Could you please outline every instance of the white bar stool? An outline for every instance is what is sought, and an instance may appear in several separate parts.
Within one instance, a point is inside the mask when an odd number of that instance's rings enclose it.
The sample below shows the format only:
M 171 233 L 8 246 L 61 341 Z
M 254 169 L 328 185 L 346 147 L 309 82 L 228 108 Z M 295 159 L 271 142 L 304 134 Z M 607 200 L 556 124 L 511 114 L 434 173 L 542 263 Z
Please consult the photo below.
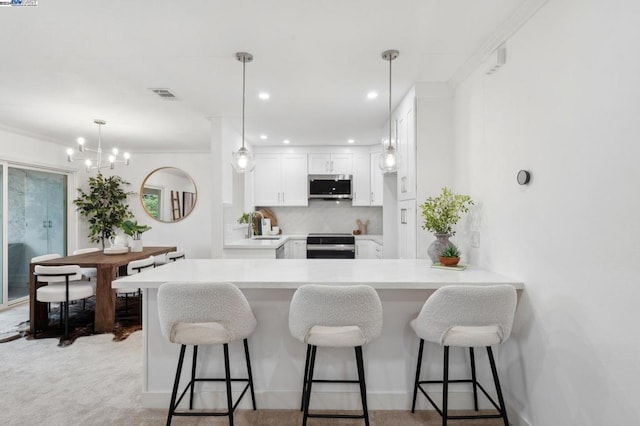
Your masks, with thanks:
M 257 322 L 246 298 L 235 285 L 228 283 L 209 283 L 199 284 L 167 283 L 160 285 L 158 293 L 158 311 L 162 333 L 171 343 L 179 343 L 181 347 L 168 416 L 167 425 L 171 425 L 172 416 L 228 416 L 230 426 L 234 425 L 233 413 L 249 388 L 254 411 L 256 407 L 248 343 L 247 339 L 255 329 Z M 227 412 L 193 412 L 193 393 L 196 382 L 225 382 L 226 386 Z M 198 345 L 211 345 L 223 344 L 225 371 L 225 378 L 195 378 Z M 231 378 L 228 343 L 238 340 L 243 340 L 248 378 Z M 187 344 L 193 348 L 191 379 L 176 401 L 180 378 Z M 247 382 L 237 401 L 233 404 L 231 382 Z M 189 411 L 175 411 L 188 390 L 190 391 Z
M 341 418 L 364 419 L 365 425 L 369 425 L 362 347 L 382 333 L 382 305 L 376 292 L 372 287 L 364 285 L 348 286 L 334 286 L 310 284 L 299 287 L 294 294 L 291 302 L 289 316 L 289 326 L 292 336 L 307 344 L 307 351 L 303 384 L 301 411 L 303 411 L 303 426 L 307 424 L 307 418 Z M 315 414 L 309 414 L 310 397 L 313 383 L 359 383 L 363 410 L 363 415 Z M 358 376 L 358 380 L 317 380 L 313 378 L 317 347 L 354 347 Z
M 446 426 L 449 419 L 465 419 L 502 418 L 505 426 L 509 424 L 501 388 L 491 346 L 502 343 L 508 339 L 511 332 L 517 300 L 516 289 L 511 285 L 477 286 L 454 285 L 443 287 L 435 291 L 427 300 L 418 316 L 409 323 L 420 339 L 412 407 L 414 413 L 418 389 L 442 417 L 442 425 Z M 471 383 L 473 387 L 475 412 L 478 410 L 477 388 L 479 388 L 498 411 L 498 414 L 476 415 L 448 415 L 448 383 Z M 443 380 L 420 380 L 420 374 L 424 344 L 424 340 L 444 346 Z M 474 347 L 486 347 L 499 403 L 495 402 L 476 378 Z M 451 347 L 469 347 L 472 379 L 450 380 L 448 376 L 449 362 L 449 349 Z M 440 409 L 422 386 L 422 384 L 442 384 L 443 390 L 442 409 Z
M 68 339 L 69 329 L 69 301 L 82 299 L 93 296 L 93 287 L 89 282 L 81 281 L 82 275 L 79 265 L 53 266 L 36 265 L 34 269 L 36 292 L 36 300 L 41 302 L 52 303 L 60 303 L 60 320 L 61 326 L 64 322 L 64 340 Z M 46 286 L 38 287 L 38 283 L 48 283 Z

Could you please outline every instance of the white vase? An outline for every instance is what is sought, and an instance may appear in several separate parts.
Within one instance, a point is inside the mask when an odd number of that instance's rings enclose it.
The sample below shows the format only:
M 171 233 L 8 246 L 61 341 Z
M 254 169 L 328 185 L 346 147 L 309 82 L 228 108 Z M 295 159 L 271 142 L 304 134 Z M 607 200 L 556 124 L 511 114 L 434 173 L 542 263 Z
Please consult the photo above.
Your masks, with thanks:
M 449 241 L 451 234 L 441 234 L 437 233 L 433 235 L 435 235 L 436 239 L 437 240 L 433 241 L 427 249 L 427 253 L 433 263 L 437 263 L 439 261 L 439 257 L 443 250 L 448 246 L 454 244 Z
M 131 253 L 132 252 L 141 252 L 143 249 L 143 241 L 140 239 L 132 239 L 129 244 Z

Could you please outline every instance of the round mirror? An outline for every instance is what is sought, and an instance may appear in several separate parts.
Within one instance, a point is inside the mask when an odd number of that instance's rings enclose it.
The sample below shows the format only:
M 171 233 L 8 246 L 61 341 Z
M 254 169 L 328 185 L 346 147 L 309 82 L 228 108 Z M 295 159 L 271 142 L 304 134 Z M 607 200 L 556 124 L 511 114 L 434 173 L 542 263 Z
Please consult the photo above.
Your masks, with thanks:
M 175 222 L 181 220 L 189 215 L 195 206 L 197 198 L 197 191 L 196 186 L 193 180 L 186 172 L 174 167 L 161 167 L 149 173 L 143 182 L 140 191 L 140 197 L 142 205 L 147 214 L 153 218 L 162 222 Z

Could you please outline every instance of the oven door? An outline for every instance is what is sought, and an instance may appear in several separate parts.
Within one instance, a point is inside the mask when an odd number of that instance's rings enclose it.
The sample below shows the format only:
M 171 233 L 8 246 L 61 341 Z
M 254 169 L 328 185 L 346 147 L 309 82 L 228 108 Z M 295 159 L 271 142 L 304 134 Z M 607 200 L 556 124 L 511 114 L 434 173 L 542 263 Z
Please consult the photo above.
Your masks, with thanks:
M 349 244 L 321 244 L 317 245 L 311 244 L 307 244 L 307 259 L 355 259 L 355 245 Z

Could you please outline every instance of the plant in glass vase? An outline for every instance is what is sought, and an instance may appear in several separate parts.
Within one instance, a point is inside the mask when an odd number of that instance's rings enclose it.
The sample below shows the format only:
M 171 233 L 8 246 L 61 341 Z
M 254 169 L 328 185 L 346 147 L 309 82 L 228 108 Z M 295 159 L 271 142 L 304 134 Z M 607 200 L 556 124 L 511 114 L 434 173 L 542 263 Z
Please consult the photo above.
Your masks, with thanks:
M 454 225 L 456 225 L 460 219 L 462 213 L 468 212 L 470 206 L 474 204 L 470 196 L 466 195 L 454 194 L 448 187 L 443 187 L 441 194 L 436 197 L 429 197 L 424 203 L 420 205 L 424 221 L 422 228 L 434 233 L 436 240 L 428 247 L 427 252 L 431 260 L 436 263 L 443 250 L 452 244 L 448 239 L 455 234 Z

